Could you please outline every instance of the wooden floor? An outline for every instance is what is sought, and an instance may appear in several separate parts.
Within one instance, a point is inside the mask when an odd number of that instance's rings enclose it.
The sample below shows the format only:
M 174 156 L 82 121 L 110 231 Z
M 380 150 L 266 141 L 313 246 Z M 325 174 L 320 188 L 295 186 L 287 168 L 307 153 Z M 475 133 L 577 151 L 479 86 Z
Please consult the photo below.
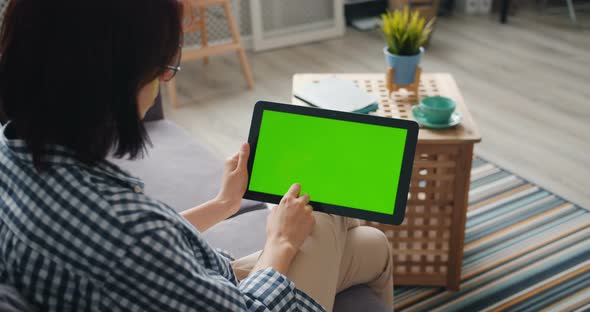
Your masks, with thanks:
M 458 16 L 440 19 L 432 41 L 421 66 L 428 72 L 449 72 L 454 75 L 469 107 L 481 129 L 483 140 L 476 148 L 476 154 L 534 182 L 586 208 L 590 208 L 590 29 L 549 22 L 530 14 L 521 14 L 506 25 L 498 25 L 495 18 Z M 362 33 L 348 28 L 347 34 L 342 38 L 260 53 L 249 53 L 257 85 L 254 90 L 248 92 L 235 55 L 213 58 L 207 67 L 198 62 L 186 64 L 178 79 L 181 108 L 173 110 L 168 103 L 166 110 L 167 116 L 188 130 L 220 156 L 226 156 L 239 148 L 239 144 L 247 139 L 252 107 L 258 99 L 290 102 L 292 74 L 303 72 L 380 72 L 384 70 L 382 51 L 383 43 L 378 32 Z M 590 19 L 589 15 L 580 15 L 579 19 Z M 568 20 L 564 14 L 561 19 Z

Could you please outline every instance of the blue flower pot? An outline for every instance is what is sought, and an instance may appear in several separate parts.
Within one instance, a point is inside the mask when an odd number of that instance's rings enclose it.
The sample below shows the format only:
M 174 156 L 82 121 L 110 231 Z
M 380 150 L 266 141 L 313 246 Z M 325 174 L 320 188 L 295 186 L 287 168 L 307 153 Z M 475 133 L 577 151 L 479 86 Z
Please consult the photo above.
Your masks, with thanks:
M 386 61 L 389 67 L 394 67 L 394 84 L 400 86 L 404 86 L 411 85 L 414 81 L 416 70 L 420 62 L 422 56 L 424 52 L 424 48 L 421 47 L 419 53 L 415 55 L 409 56 L 403 56 L 391 54 L 388 50 L 388 46 L 383 49 Z

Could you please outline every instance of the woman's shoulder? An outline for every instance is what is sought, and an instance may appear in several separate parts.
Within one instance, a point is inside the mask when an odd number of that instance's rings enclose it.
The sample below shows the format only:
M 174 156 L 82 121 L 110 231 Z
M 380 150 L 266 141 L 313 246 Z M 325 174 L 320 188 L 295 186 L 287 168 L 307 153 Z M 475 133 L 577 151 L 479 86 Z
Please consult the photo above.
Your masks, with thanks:
M 12 179 L 5 181 L 2 193 L 8 209 L 0 209 L 0 215 L 5 223 L 18 237 L 42 249 L 48 246 L 50 254 L 62 250 L 88 250 L 87 243 L 96 243 L 90 246 L 114 246 L 110 249 L 121 253 L 144 233 L 158 228 L 175 227 L 182 224 L 181 218 L 175 211 L 164 204 L 145 195 L 143 183 L 138 179 L 116 168 L 101 164 L 90 166 L 74 162 L 66 162 L 54 163 L 41 172 L 36 172 L 29 162 L 0 159 L 3 163 L 4 168 L 10 168 L 10 175 Z M 46 244 L 47 240 L 52 240 L 57 244 Z M 74 246 L 69 242 L 74 242 L 81 246 Z M 0 182 L 5 180 L 0 176 Z
M 174 209 L 159 201 L 145 194 L 145 186 L 139 178 L 133 176 L 112 163 L 104 162 L 96 166 L 83 168 L 83 173 L 81 177 L 81 183 L 86 191 L 96 193 L 96 197 L 102 203 L 101 208 L 107 211 L 110 216 L 116 219 L 120 228 L 134 236 L 140 236 L 144 233 L 160 228 L 181 226 L 182 219 Z

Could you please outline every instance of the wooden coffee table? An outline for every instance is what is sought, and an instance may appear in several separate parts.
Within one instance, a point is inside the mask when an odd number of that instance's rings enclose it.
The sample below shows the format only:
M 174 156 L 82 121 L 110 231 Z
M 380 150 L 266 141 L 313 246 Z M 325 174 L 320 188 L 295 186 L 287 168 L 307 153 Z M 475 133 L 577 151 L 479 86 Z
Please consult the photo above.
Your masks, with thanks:
M 463 115 L 462 123 L 454 128 L 443 130 L 433 130 L 420 128 L 405 219 L 402 225 L 394 226 L 371 222 L 364 223 L 382 230 L 388 238 L 392 246 L 394 258 L 394 280 L 396 285 L 419 285 L 444 286 L 452 290 L 458 290 L 460 286 L 468 195 L 474 144 L 481 140 L 479 131 L 468 110 L 452 76 L 445 73 L 422 73 L 418 98 L 413 93 L 395 92 L 390 95 L 386 87 L 385 73 L 375 74 L 296 74 L 293 78 L 293 90 L 309 83 L 315 83 L 330 76 L 351 80 L 361 89 L 376 96 L 379 100 L 379 110 L 372 114 L 387 117 L 407 119 L 413 119 L 411 109 L 422 97 L 438 95 L 449 97 L 457 102 L 457 111 Z M 307 104 L 293 97 L 293 104 L 303 105 Z

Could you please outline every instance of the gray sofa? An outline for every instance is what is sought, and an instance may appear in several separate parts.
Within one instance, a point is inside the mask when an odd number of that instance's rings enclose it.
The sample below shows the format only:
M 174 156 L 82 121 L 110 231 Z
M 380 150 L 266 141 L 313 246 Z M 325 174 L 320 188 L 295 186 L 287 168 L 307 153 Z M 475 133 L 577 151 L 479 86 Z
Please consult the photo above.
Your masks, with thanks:
M 223 160 L 213 156 L 207 149 L 192 138 L 183 130 L 171 122 L 164 119 L 160 99 L 148 113 L 146 127 L 153 144 L 147 157 L 139 161 L 113 160 L 120 166 L 144 180 L 146 194 L 164 202 L 181 211 L 212 198 L 217 193 L 222 172 Z M 207 230 L 204 235 L 213 246 L 229 251 L 236 258 L 244 256 L 261 249 L 265 241 L 265 224 L 268 211 L 265 204 L 247 200 L 243 200 L 240 211 L 237 215 Z M 366 286 L 355 286 L 337 295 L 334 310 L 338 312 L 357 311 L 387 311 L 387 309 Z M 6 290 L 0 287 L 0 302 L 3 297 L 1 292 Z

